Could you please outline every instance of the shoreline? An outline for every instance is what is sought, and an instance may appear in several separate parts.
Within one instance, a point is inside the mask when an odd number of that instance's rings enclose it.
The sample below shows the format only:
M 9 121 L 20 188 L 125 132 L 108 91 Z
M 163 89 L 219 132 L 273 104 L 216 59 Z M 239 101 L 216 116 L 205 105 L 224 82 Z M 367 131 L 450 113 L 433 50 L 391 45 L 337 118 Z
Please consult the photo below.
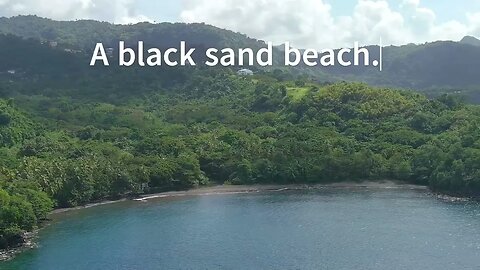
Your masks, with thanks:
M 275 192 L 291 190 L 312 190 L 324 188 L 373 188 L 384 189 L 403 188 L 423 190 L 429 190 L 427 186 L 410 184 L 406 183 L 389 180 L 384 180 L 380 181 L 346 182 L 323 184 L 263 184 L 241 185 L 219 185 L 198 187 L 186 190 L 173 191 L 169 191 L 147 194 L 143 194 L 133 198 L 123 198 L 116 200 L 107 200 L 75 207 L 54 209 L 49 215 L 59 214 L 71 211 L 85 209 L 105 205 L 128 201 L 145 202 L 150 200 L 175 197 L 196 196 L 202 196 L 249 193 L 266 192 Z
M 38 247 L 37 242 L 38 232 L 41 228 L 39 229 L 35 229 L 34 231 L 28 232 L 23 233 L 23 236 L 24 242 L 15 247 L 0 250 L 0 263 L 4 261 L 7 261 L 12 259 L 17 255 L 25 251 L 33 249 L 37 247 Z
M 332 183 L 330 184 L 284 184 L 286 185 L 278 184 L 256 185 L 221 185 L 209 187 L 204 187 L 181 191 L 173 191 L 142 195 L 131 200 L 141 202 L 156 199 L 173 197 L 192 196 L 206 196 L 213 195 L 236 194 L 248 193 L 267 192 L 274 192 L 300 190 L 312 190 L 326 188 L 372 188 L 385 189 L 402 188 L 417 189 L 421 190 L 429 188 L 425 186 L 413 185 L 391 181 L 374 182 L 372 181 L 355 183 L 357 182 Z
M 325 188 L 352 189 L 399 189 L 422 190 L 430 192 L 437 199 L 447 202 L 462 202 L 469 201 L 469 198 L 456 197 L 438 193 L 432 192 L 427 186 L 411 184 L 397 181 L 386 180 L 380 181 L 346 182 L 323 184 L 275 184 L 233 185 L 220 185 L 201 187 L 178 191 L 171 191 L 148 194 L 144 194 L 134 198 L 123 198 L 116 200 L 107 200 L 75 207 L 55 209 L 49 213 L 49 217 L 53 215 L 105 205 L 113 204 L 128 201 L 133 201 L 141 203 L 153 200 L 158 200 L 168 198 L 195 196 L 208 196 L 215 195 L 238 194 L 290 191 L 301 190 L 317 190 Z M 0 250 L 0 262 L 13 259 L 15 256 L 27 250 L 33 249 L 37 247 L 36 239 L 39 231 L 45 226 L 42 227 L 33 231 L 24 234 L 25 242 L 16 247 L 3 250 Z

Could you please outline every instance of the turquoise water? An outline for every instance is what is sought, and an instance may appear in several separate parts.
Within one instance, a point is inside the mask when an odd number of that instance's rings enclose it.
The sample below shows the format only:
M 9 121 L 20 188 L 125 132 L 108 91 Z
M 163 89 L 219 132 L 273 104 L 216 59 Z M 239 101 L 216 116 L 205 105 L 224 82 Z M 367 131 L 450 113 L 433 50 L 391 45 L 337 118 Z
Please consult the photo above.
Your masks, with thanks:
M 127 202 L 70 212 L 56 217 L 55 221 L 40 233 L 40 248 L 22 254 L 12 261 L 0 265 L 0 269 L 72 270 L 113 269 L 380 269 L 480 269 L 480 206 L 475 203 L 449 203 L 441 201 L 421 190 L 395 189 L 326 188 L 314 191 L 290 191 L 247 194 L 202 196 L 145 202 Z

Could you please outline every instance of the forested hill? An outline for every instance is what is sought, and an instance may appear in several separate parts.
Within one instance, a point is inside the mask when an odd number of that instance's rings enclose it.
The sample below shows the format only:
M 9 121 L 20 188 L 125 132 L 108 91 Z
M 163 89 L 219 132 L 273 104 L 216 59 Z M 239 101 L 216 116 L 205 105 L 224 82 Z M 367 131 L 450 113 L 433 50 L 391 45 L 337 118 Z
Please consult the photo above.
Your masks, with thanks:
M 480 41 L 474 37 L 466 37 L 459 42 L 441 41 L 418 45 L 412 44 L 401 46 L 391 46 L 384 48 L 384 68 L 382 73 L 371 68 L 357 67 L 346 68 L 342 67 L 316 68 L 297 67 L 289 69 L 289 73 L 303 73 L 316 77 L 321 81 L 361 81 L 377 86 L 385 86 L 406 88 L 424 92 L 430 96 L 438 96 L 444 93 L 455 93 L 465 95 L 469 102 L 480 103 L 480 70 L 478 66 L 480 59 Z M 163 23 L 156 24 L 146 23 L 140 23 L 132 25 L 115 25 L 108 23 L 89 20 L 73 21 L 58 21 L 32 16 L 18 16 L 10 18 L 0 18 L 0 33 L 11 34 L 26 38 L 31 38 L 47 42 L 57 42 L 59 47 L 64 49 L 79 50 L 91 53 L 96 42 L 102 42 L 107 46 L 115 48 L 120 40 L 124 40 L 129 44 L 134 44 L 139 40 L 143 40 L 147 46 L 164 47 L 176 47 L 181 40 L 185 40 L 189 45 L 199 49 L 211 47 L 224 48 L 222 47 L 242 48 L 247 47 L 257 49 L 266 45 L 263 41 L 250 38 L 245 35 L 203 24 Z M 281 68 L 283 54 L 276 49 L 275 68 Z M 371 46 L 370 50 L 373 57 L 378 58 L 378 47 Z
M 460 42 L 460 43 L 465 44 L 476 46 L 480 46 L 480 40 L 472 36 L 465 36 Z
M 75 49 L 81 49 L 91 52 L 97 42 L 102 42 L 105 46 L 112 47 L 116 47 L 119 40 L 123 40 L 128 44 L 133 44 L 140 40 L 144 41 L 146 45 L 162 48 L 173 47 L 177 47 L 180 41 L 184 41 L 193 47 L 213 47 L 222 48 L 226 47 L 237 48 L 259 48 L 263 46 L 265 42 L 250 38 L 243 34 L 237 33 L 201 23 L 190 24 L 178 23 L 164 23 L 152 24 L 147 22 L 130 25 L 119 25 L 91 20 L 65 21 L 56 21 L 35 16 L 18 16 L 10 18 L 0 18 L 0 33 L 15 35 L 26 38 L 32 38 L 37 40 L 50 42 L 51 41 L 57 42 L 61 46 L 66 46 Z
M 134 196 L 145 193 L 187 188 L 210 184 L 323 183 L 351 181 L 392 179 L 427 185 L 436 191 L 467 196 L 480 196 L 480 106 L 463 104 L 456 96 L 444 95 L 432 100 L 416 92 L 372 87 L 359 83 L 321 83 L 280 70 L 265 72 L 260 70 L 253 76 L 238 76 L 235 69 L 194 67 L 176 68 L 89 68 L 87 54 L 51 46 L 34 39 L 27 40 L 13 36 L 0 36 L 0 196 L 0 247 L 12 246 L 21 241 L 22 232 L 34 229 L 53 207 L 69 207 L 107 199 Z
M 323 69 L 328 74 L 352 81 L 363 81 L 372 85 L 400 87 L 424 92 L 434 96 L 444 93 L 457 93 L 465 95 L 470 102 L 480 103 L 480 71 L 479 67 L 480 59 L 480 46 L 473 45 L 475 38 L 471 37 L 461 42 L 441 41 L 419 45 L 412 44 L 401 46 L 391 46 L 383 48 L 383 68 L 381 72 L 375 69 L 360 67 L 338 67 Z M 378 59 L 379 47 L 371 46 L 369 50 L 375 59 Z

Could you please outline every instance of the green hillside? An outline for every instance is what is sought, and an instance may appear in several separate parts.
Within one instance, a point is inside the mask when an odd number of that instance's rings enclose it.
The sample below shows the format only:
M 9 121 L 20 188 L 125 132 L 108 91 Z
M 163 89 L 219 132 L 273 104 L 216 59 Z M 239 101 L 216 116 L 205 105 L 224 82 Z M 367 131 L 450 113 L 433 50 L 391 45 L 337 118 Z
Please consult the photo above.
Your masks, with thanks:
M 439 96 L 445 93 L 455 93 L 465 97 L 467 102 L 480 103 L 480 70 L 476 67 L 480 60 L 480 46 L 475 45 L 479 40 L 472 37 L 465 37 L 461 42 L 441 41 L 417 45 L 413 44 L 401 46 L 388 46 L 383 49 L 383 72 L 379 72 L 377 68 L 355 67 L 342 67 L 338 65 L 326 68 L 300 66 L 288 69 L 288 73 L 295 74 L 306 74 L 322 82 L 351 81 L 360 81 L 376 86 L 384 86 L 411 89 L 423 92 L 430 96 Z M 132 25 L 116 25 L 108 23 L 89 20 L 71 21 L 56 21 L 33 16 L 18 16 L 10 18 L 0 18 L 0 33 L 9 34 L 42 41 L 46 43 L 56 42 L 59 49 L 80 50 L 84 53 L 91 54 L 96 43 L 101 41 L 107 47 L 117 48 L 119 40 L 124 40 L 127 45 L 134 46 L 138 40 L 144 41 L 146 46 L 165 48 L 178 46 L 179 42 L 185 40 L 189 45 L 198 49 L 196 59 L 203 57 L 202 50 L 211 47 L 222 48 L 226 47 L 258 49 L 265 46 L 265 42 L 250 38 L 242 34 L 204 24 L 162 23 L 155 24 L 147 23 L 140 23 Z M 275 46 L 274 51 L 275 56 L 273 69 L 278 68 L 284 70 L 283 64 L 283 53 Z M 379 59 L 379 46 L 368 46 L 372 59 Z
M 411 44 L 397 47 L 391 46 L 383 48 L 383 71 L 373 67 L 338 67 L 322 68 L 323 72 L 341 79 L 366 82 L 371 85 L 379 86 L 398 87 L 422 92 L 432 96 L 438 96 L 444 93 L 455 93 L 465 97 L 467 102 L 480 103 L 480 70 L 476 67 L 480 61 L 480 47 L 460 42 L 444 41 L 415 45 Z M 379 59 L 379 48 L 371 45 L 369 49 L 372 59 Z
M 321 83 L 283 71 L 259 71 L 253 76 L 238 76 L 234 69 L 193 67 L 179 68 L 88 68 L 88 55 L 61 50 L 35 40 L 26 40 L 11 36 L 0 36 L 1 51 L 0 90 L 0 247 L 7 247 L 21 241 L 21 232 L 35 228 L 52 207 L 69 207 L 109 199 L 132 196 L 144 193 L 183 189 L 216 183 L 243 184 L 329 183 L 334 182 L 391 179 L 426 185 L 436 191 L 457 195 L 480 196 L 480 106 L 463 104 L 456 96 L 444 95 L 432 100 L 416 92 L 373 87 L 360 83 Z M 15 53 L 15 48 L 22 48 L 22 56 Z
M 201 23 L 190 24 L 178 23 L 165 23 L 153 24 L 145 22 L 132 25 L 118 25 L 90 20 L 68 21 L 56 21 L 35 16 L 17 16 L 10 18 L 0 18 L 0 33 L 16 35 L 21 37 L 34 39 L 46 42 L 57 42 L 57 46 L 64 46 L 88 51 L 92 51 L 96 43 L 101 42 L 110 47 L 116 47 L 119 40 L 123 40 L 128 44 L 133 44 L 140 40 L 144 41 L 146 45 L 158 47 L 170 47 L 177 46 L 180 41 L 184 40 L 192 46 L 199 47 L 217 47 L 221 48 L 225 47 L 240 48 L 238 47 L 259 48 L 264 46 L 264 42 L 250 38 L 243 34 L 237 33 Z

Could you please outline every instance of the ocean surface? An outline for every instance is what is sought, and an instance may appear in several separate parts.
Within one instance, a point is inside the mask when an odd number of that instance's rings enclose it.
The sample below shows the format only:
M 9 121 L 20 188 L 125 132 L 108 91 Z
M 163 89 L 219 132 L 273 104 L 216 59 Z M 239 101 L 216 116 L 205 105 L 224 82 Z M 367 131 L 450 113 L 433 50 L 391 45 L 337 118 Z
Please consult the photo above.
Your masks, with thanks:
M 131 201 L 57 214 L 51 224 L 40 232 L 39 248 L 28 251 L 5 263 L 0 263 L 0 269 L 64 270 L 175 269 L 388 269 L 435 269 L 480 269 L 480 204 L 473 202 L 444 202 L 425 191 L 405 188 L 380 189 L 372 188 L 324 188 L 319 190 L 301 191 L 261 192 L 256 193 L 184 197 L 138 202 Z

